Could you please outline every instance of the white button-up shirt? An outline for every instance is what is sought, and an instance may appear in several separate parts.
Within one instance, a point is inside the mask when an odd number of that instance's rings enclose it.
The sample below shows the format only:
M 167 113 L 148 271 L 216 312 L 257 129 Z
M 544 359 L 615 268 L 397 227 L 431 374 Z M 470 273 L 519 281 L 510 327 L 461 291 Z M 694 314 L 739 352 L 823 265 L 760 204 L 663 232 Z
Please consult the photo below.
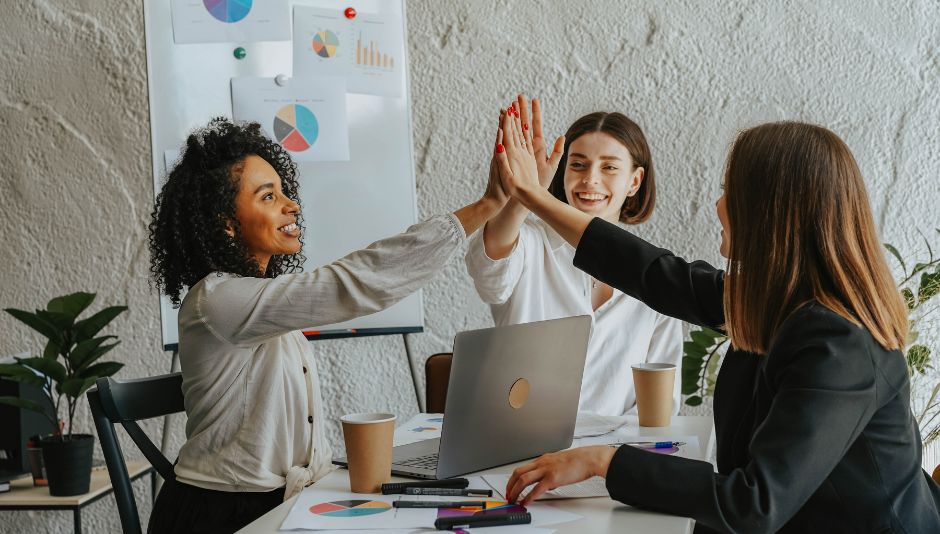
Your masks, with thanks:
M 482 230 L 470 239 L 466 260 L 468 271 L 482 300 L 490 305 L 495 324 L 499 326 L 588 314 L 594 318 L 583 376 L 579 410 L 606 415 L 621 415 L 635 411 L 635 395 L 631 365 L 644 362 L 672 363 L 677 366 L 674 399 L 674 413 L 678 412 L 680 400 L 680 364 L 682 353 L 682 330 L 680 321 L 656 312 L 641 302 L 614 289 L 611 298 L 594 311 L 591 300 L 592 278 L 573 266 L 575 250 L 543 221 L 531 214 L 521 227 L 517 243 L 508 257 L 494 261 L 485 254 Z
M 325 420 L 315 357 L 301 330 L 348 320 L 384 309 L 420 288 L 441 270 L 465 239 L 464 231 L 454 215 L 436 217 L 311 272 L 282 275 L 272 279 L 243 277 L 213 272 L 193 286 L 183 300 L 179 315 L 179 347 L 187 425 L 185 441 L 174 469 L 179 481 L 198 487 L 224 491 L 268 491 L 287 486 L 285 500 L 330 471 L 332 453 L 324 432 Z

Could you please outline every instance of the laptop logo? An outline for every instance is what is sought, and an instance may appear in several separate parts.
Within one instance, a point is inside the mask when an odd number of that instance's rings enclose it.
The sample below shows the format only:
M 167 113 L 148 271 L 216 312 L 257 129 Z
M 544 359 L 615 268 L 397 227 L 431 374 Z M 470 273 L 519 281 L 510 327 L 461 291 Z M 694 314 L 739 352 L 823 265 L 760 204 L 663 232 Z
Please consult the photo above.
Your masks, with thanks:
M 512 408 L 519 409 L 524 406 L 528 399 L 530 391 L 530 384 L 528 380 L 524 378 L 518 378 L 512 385 L 509 392 L 509 403 Z

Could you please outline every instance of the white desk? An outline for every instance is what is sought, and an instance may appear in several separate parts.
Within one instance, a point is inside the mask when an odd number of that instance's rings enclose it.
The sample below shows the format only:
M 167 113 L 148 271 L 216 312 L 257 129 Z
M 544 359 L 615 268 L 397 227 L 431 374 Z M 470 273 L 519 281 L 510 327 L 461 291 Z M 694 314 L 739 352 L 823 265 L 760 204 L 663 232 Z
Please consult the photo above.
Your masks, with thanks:
M 651 512 L 629 507 L 608 498 L 587 498 L 543 501 L 539 502 L 584 516 L 580 520 L 544 527 L 555 530 L 560 534 L 618 532 L 655 532 L 661 534 L 686 534 L 691 532 L 694 522 L 690 519 Z M 698 436 L 704 459 L 710 459 L 714 443 L 713 423 L 711 417 L 674 416 L 671 427 L 657 428 L 638 427 L 633 417 L 628 426 L 618 430 L 618 434 L 642 436 Z M 239 531 L 242 534 L 275 534 L 294 503 L 296 497 L 285 502 Z M 345 469 L 338 469 L 316 483 L 316 487 L 328 490 L 345 491 L 349 490 L 348 473 Z M 510 466 L 504 466 L 473 474 L 506 473 L 524 462 Z M 403 481 L 408 479 L 394 477 L 394 481 Z

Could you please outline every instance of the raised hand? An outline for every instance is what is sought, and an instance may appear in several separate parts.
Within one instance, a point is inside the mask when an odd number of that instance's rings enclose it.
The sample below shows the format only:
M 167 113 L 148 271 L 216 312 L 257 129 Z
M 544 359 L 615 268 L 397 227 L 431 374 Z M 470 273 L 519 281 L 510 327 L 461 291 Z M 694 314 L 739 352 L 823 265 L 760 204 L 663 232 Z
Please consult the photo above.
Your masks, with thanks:
M 538 167 L 539 181 L 542 186 L 546 188 L 550 185 L 564 151 L 565 136 L 561 136 L 556 139 L 551 153 L 547 153 L 547 147 L 542 127 L 541 102 L 537 99 L 533 98 L 531 102 L 531 122 L 529 116 L 529 112 L 524 95 L 520 94 L 517 98 L 517 106 L 519 110 L 524 131 L 528 129 L 531 123 L 531 137 L 534 153 Z
M 497 159 L 500 176 L 504 190 L 512 196 L 517 197 L 535 188 L 541 188 L 533 145 L 531 130 L 523 127 L 520 111 L 516 109 L 515 104 L 501 113 L 501 122 L 502 142 L 497 144 Z
M 497 159 L 498 153 L 494 151 L 490 164 L 487 187 L 484 195 L 484 199 L 488 199 L 493 202 L 501 208 L 506 204 L 509 199 L 508 195 L 504 190 L 500 178 Z M 502 146 L 503 133 L 501 128 L 497 127 L 496 147 Z M 502 122 L 502 117 L 505 112 L 501 110 L 500 117 L 500 125 Z

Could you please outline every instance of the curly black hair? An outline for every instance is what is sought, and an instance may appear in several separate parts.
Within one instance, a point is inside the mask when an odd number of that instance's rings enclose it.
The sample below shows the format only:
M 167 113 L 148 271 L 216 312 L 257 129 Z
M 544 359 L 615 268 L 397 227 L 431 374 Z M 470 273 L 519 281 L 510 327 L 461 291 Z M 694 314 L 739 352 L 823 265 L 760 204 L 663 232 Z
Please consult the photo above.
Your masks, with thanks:
M 149 227 L 150 269 L 154 285 L 168 295 L 176 308 L 180 305 L 182 292 L 212 272 L 229 273 L 245 277 L 275 277 L 283 273 L 300 271 L 305 258 L 300 253 L 273 256 L 264 272 L 245 247 L 235 209 L 235 200 L 239 187 L 240 173 L 246 156 L 257 155 L 267 161 L 280 176 L 283 193 L 299 205 L 297 171 L 296 165 L 282 147 L 264 135 L 258 123 L 235 124 L 223 117 L 212 119 L 207 126 L 196 130 L 188 136 L 184 153 L 168 176 L 157 198 Z M 299 213 L 297 223 L 302 228 L 302 220 Z M 227 227 L 234 230 L 233 236 L 226 232 Z

